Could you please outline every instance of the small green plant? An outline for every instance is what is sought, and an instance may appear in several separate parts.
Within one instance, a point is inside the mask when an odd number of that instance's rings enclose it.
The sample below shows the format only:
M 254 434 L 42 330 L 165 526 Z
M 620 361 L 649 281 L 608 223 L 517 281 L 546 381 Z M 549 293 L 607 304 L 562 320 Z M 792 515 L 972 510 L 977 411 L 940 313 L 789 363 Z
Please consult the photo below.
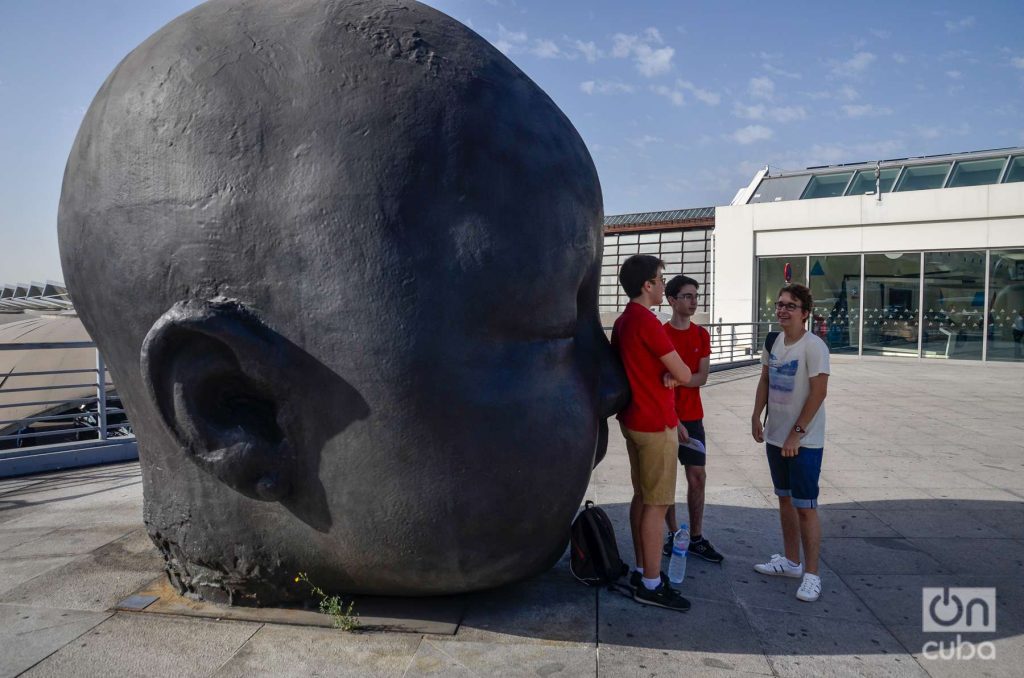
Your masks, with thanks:
M 349 601 L 346 606 L 344 599 L 337 595 L 328 596 L 321 588 L 310 581 L 306 573 L 300 571 L 293 581 L 297 583 L 304 583 L 309 586 L 313 594 L 320 599 L 319 606 L 320 612 L 331 617 L 335 628 L 350 632 L 357 630 L 360 626 L 358 615 L 354 610 L 354 601 Z

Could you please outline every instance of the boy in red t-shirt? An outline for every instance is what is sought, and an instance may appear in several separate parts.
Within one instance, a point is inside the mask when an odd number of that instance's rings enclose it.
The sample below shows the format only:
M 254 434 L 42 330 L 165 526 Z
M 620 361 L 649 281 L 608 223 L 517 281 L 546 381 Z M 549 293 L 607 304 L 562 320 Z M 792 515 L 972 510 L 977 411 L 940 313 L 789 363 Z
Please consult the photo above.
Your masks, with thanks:
M 667 583 L 667 579 L 661 572 L 661 525 L 668 507 L 675 504 L 677 428 L 673 387 L 690 379 L 690 371 L 675 351 L 660 322 L 649 308 L 662 302 L 664 294 L 663 261 L 649 255 L 633 255 L 624 262 L 618 278 L 630 301 L 614 325 L 611 341 L 621 358 L 631 389 L 631 402 L 618 414 L 629 457 L 632 483 L 634 492 L 630 508 L 630 524 L 637 565 L 630 577 L 636 602 L 681 611 L 688 610 L 691 604 Z
M 709 371 L 711 348 L 709 332 L 690 320 L 697 309 L 699 297 L 699 282 L 686 276 L 678 275 L 667 283 L 665 292 L 673 311 L 672 319 L 663 326 L 676 351 L 693 374 L 689 381 L 675 389 L 675 409 L 679 424 L 678 459 L 684 467 L 687 481 L 687 501 L 690 524 L 690 536 L 689 553 L 714 563 L 720 563 L 724 559 L 702 534 L 706 477 L 705 469 L 706 453 L 698 448 L 705 448 L 706 440 L 703 424 L 703 411 L 699 388 L 706 383 Z M 674 503 L 667 511 L 666 520 L 670 533 L 663 551 L 667 556 L 671 553 L 673 533 L 678 530 Z

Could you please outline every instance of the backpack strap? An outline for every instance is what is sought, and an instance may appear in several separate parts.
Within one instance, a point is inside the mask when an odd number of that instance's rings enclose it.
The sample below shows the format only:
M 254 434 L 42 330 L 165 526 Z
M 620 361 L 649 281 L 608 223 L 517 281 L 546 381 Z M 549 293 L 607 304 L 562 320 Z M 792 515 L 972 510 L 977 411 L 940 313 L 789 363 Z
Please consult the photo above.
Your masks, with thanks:
M 779 331 L 772 331 L 766 335 L 763 346 L 766 351 L 770 352 L 780 333 Z M 762 426 L 766 425 L 768 414 L 768 406 L 766 402 L 762 422 Z

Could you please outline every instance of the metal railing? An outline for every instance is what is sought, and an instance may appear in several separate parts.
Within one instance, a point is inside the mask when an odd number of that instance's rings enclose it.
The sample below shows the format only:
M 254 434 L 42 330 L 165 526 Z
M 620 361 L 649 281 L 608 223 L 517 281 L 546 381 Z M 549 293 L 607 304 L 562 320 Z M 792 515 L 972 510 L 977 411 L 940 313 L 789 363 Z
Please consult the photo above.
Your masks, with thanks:
M 760 351 L 767 333 L 779 328 L 772 322 L 748 322 L 746 323 L 717 323 L 701 325 L 710 333 L 711 347 L 710 364 L 717 370 L 752 364 L 760 359 Z M 605 326 L 604 330 L 609 337 L 613 327 Z M 663 313 L 658 317 L 667 318 Z
M 773 323 L 765 322 L 750 322 L 746 323 L 720 323 L 705 325 L 711 337 L 711 365 L 722 367 L 736 365 L 749 364 L 759 360 L 764 339 L 768 332 L 773 331 Z
M 0 344 L 0 351 L 34 351 L 91 349 L 95 355 L 95 367 L 89 368 L 8 372 L 0 382 L 0 449 L 43 444 L 54 440 L 73 440 L 93 439 L 105 441 L 112 437 L 121 438 L 132 436 L 131 428 L 125 417 L 125 409 L 112 405 L 107 401 L 119 402 L 109 378 L 102 356 L 91 341 L 73 341 Z M 17 378 L 30 378 L 65 377 L 69 375 L 83 375 L 69 383 L 36 383 L 21 387 L 6 387 Z M 61 398 L 58 394 L 62 391 L 77 390 L 80 394 L 83 389 L 89 389 L 89 395 Z M 17 418 L 8 413 L 19 408 L 27 408 L 36 414 Z M 15 399 L 7 396 L 15 393 L 26 394 Z

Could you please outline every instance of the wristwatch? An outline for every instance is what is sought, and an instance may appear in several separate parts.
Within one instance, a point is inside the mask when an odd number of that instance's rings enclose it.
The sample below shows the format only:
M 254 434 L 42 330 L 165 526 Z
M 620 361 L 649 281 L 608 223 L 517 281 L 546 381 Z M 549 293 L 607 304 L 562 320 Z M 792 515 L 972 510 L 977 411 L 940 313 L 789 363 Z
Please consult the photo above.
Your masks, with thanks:
M 793 430 L 796 432 L 802 436 L 802 435 L 806 434 L 806 429 L 805 429 L 798 424 L 795 424 Z

